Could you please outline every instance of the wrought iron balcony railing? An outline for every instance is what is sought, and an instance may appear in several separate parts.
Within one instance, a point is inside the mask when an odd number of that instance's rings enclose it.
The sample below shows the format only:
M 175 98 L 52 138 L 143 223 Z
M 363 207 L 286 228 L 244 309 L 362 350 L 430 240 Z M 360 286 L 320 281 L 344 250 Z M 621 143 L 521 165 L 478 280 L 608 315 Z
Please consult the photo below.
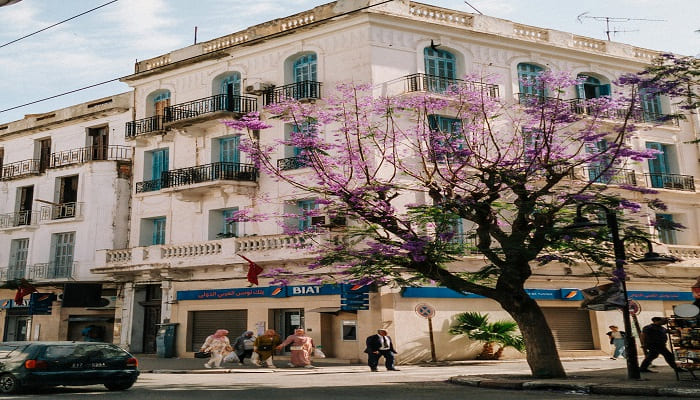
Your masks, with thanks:
M 17 265 L 13 266 L 11 265 L 6 268 L 0 269 L 0 281 L 12 281 L 21 279 L 26 277 L 26 265 Z
M 134 138 L 138 136 L 150 133 L 163 131 L 163 127 L 164 117 L 160 115 L 157 115 L 129 122 L 126 123 L 125 136 L 127 139 Z
M 629 169 L 611 168 L 606 168 L 597 166 L 599 167 L 589 167 L 585 168 L 585 173 L 589 180 L 589 182 L 601 183 L 617 185 L 627 185 L 636 186 L 637 184 L 635 172 Z
M 268 90 L 263 93 L 263 104 L 266 105 L 278 103 L 286 99 L 294 99 L 298 100 L 309 99 L 321 99 L 321 83 L 319 82 L 307 80 L 286 85 L 279 87 L 274 87 Z
M 222 94 L 217 95 L 184 103 L 166 107 L 165 110 L 165 123 L 193 118 L 212 113 L 224 111 L 246 114 L 257 110 L 257 98 L 253 97 L 236 95 Z
M 24 176 L 40 174 L 42 172 L 41 167 L 41 159 L 28 159 L 4 165 L 0 171 L 0 180 L 10 180 L 20 178 Z
M 676 174 L 654 173 L 646 173 L 647 184 L 653 188 L 659 188 L 680 190 L 689 191 L 695 191 L 694 180 L 694 176 Z
M 482 82 L 469 81 L 458 79 L 453 79 L 432 75 L 417 73 L 405 77 L 406 87 L 406 92 L 428 92 L 441 93 L 446 91 L 451 88 L 465 86 L 475 90 L 479 89 L 484 91 L 488 97 L 499 97 L 499 89 L 498 85 L 484 83 Z
M 80 202 L 70 202 L 68 203 L 42 206 L 40 211 L 41 217 L 40 215 L 41 220 L 53 220 L 69 218 L 73 218 L 82 216 L 82 210 L 84 203 Z
M 39 263 L 27 267 L 26 278 L 30 280 L 40 280 L 63 279 L 68 279 L 72 278 L 74 269 L 77 265 L 77 262 L 61 262 Z
M 258 170 L 253 164 L 247 164 L 224 162 L 219 162 L 210 164 L 167 171 L 163 172 L 160 179 L 136 183 L 136 193 L 140 193 L 160 190 L 166 188 L 220 180 L 248 181 L 256 182 L 258 174 Z
M 39 213 L 35 211 L 26 210 L 17 212 L 4 214 L 0 214 L 0 229 L 7 228 L 17 227 L 22 226 L 36 226 L 39 220 Z
M 283 171 L 288 170 L 293 170 L 303 168 L 307 166 L 309 161 L 304 157 L 297 156 L 295 157 L 291 157 L 277 160 L 277 165 L 278 169 Z
M 56 168 L 76 164 L 80 164 L 92 161 L 127 161 L 131 160 L 131 147 L 116 145 L 108 146 L 93 146 L 68 150 L 54 153 L 51 154 L 50 159 L 49 168 Z

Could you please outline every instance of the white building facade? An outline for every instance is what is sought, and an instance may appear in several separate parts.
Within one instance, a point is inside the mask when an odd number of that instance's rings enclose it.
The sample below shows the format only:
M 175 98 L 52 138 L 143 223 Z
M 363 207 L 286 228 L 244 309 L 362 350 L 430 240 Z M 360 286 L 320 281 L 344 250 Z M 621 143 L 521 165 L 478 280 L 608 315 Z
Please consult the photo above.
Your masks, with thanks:
M 228 328 L 234 336 L 248 329 L 274 328 L 284 335 L 301 325 L 333 357 L 354 360 L 363 359 L 364 338 L 381 326 L 389 330 L 400 350 L 402 363 L 430 359 L 427 322 L 415 313 L 416 305 L 428 303 L 436 309 L 433 321 L 438 359 L 463 359 L 474 355 L 477 349 L 447 333 L 456 313 L 479 310 L 505 319 L 506 315 L 495 302 L 474 296 L 462 296 L 441 288 L 382 288 L 367 294 L 368 308 L 348 311 L 352 288 L 314 285 L 271 286 L 262 278 L 259 287 L 248 287 L 246 256 L 268 270 L 275 268 L 302 269 L 312 258 L 295 249 L 298 238 L 283 235 L 275 221 L 226 224 L 236 210 L 252 209 L 260 213 L 297 213 L 311 205 L 308 194 L 294 192 L 268 176 L 261 175 L 238 147 L 239 138 L 219 120 L 234 119 L 287 96 L 318 102 L 341 81 L 370 82 L 382 96 L 432 90 L 430 82 L 454 81 L 470 73 L 502 75 L 502 83 L 491 87 L 492 95 L 515 100 L 528 89 L 519 86 L 519 78 L 549 69 L 587 76 L 586 84 L 571 89 L 571 100 L 615 94 L 614 80 L 623 73 L 641 71 L 659 52 L 407 1 L 397 1 L 361 8 L 378 2 L 341 0 L 135 64 L 135 73 L 122 79 L 134 88 L 134 119 L 125 124 L 123 134 L 127 143 L 135 148 L 128 247 L 98 252 L 95 272 L 122 286 L 114 327 L 114 341 L 136 352 L 155 352 L 155 332 L 159 323 L 177 323 L 176 350 L 180 356 L 197 350 L 206 336 L 219 328 Z M 653 232 L 669 252 L 686 260 L 672 267 L 630 268 L 629 290 L 642 305 L 641 321 L 658 314 L 670 314 L 672 305 L 689 301 L 697 263 L 699 218 L 695 182 L 698 171 L 698 145 L 687 142 L 697 139 L 697 118 L 658 124 L 652 123 L 674 108 L 666 98 L 647 100 L 636 117 L 642 128 L 630 143 L 636 148 L 653 148 L 663 152 L 656 159 L 619 172 L 619 183 L 655 188 L 670 211 L 653 217 L 677 221 L 689 228 L 682 232 L 666 231 Z M 601 337 L 611 323 L 621 324 L 621 316 L 614 312 L 600 313 L 579 310 L 580 290 L 597 284 L 587 268 L 553 265 L 540 270 L 528 281 L 532 295 L 541 303 L 562 352 L 600 352 L 609 349 Z M 259 133 L 262 142 L 284 139 L 292 127 L 270 118 L 271 128 Z M 276 155 L 280 167 L 291 173 L 304 173 L 291 147 Z M 463 265 L 477 267 L 483 263 L 477 254 L 464 256 Z M 578 179 L 589 179 L 591 171 L 581 170 Z M 628 195 L 641 201 L 640 193 Z
M 83 328 L 93 324 L 101 340 L 112 341 L 116 286 L 105 282 L 105 276 L 92 273 L 97 250 L 121 248 L 127 245 L 132 148 L 125 142 L 122 130 L 125 123 L 131 119 L 131 93 L 124 93 L 38 115 L 28 115 L 23 119 L 0 126 L 0 278 L 8 289 L 0 289 L 1 306 L 0 327 L 3 340 L 81 340 Z M 31 283 L 42 296 L 26 296 L 22 305 L 15 301 L 15 287 L 23 279 Z M 49 312 L 34 311 L 38 299 L 46 294 L 52 307 Z

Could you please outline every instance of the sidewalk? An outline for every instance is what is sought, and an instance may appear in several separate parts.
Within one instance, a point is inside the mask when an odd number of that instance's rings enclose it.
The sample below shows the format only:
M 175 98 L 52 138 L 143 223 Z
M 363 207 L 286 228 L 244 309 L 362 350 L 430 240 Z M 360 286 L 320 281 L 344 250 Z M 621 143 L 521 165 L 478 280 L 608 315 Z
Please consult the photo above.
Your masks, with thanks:
M 455 384 L 487 388 L 517 390 L 550 390 L 590 394 L 641 396 L 650 396 L 692 398 L 700 399 L 700 380 L 695 381 L 690 374 L 686 372 L 681 374 L 681 381 L 677 380 L 674 371 L 666 365 L 651 368 L 657 373 L 642 373 L 641 380 L 631 380 L 627 378 L 627 368 L 588 371 L 569 374 L 567 379 L 557 379 L 547 380 L 535 379 L 528 375 L 507 375 L 459 376 L 451 377 L 448 381 Z M 695 373 L 700 379 L 700 370 Z
M 263 372 L 271 372 L 272 369 L 256 367 L 250 364 L 250 360 L 246 358 L 246 364 L 242 366 L 234 363 L 226 362 L 222 363 L 222 369 L 205 369 L 204 365 L 209 359 L 183 358 L 159 358 L 154 354 L 136 354 L 135 356 L 139 362 L 139 368 L 142 373 L 226 373 L 234 371 L 237 372 L 248 372 L 252 373 Z M 325 366 L 337 366 L 352 365 L 348 360 L 332 358 L 325 358 L 323 359 L 313 359 L 312 364 L 320 367 Z M 290 356 L 274 356 L 274 363 L 277 369 L 295 369 L 288 366 Z

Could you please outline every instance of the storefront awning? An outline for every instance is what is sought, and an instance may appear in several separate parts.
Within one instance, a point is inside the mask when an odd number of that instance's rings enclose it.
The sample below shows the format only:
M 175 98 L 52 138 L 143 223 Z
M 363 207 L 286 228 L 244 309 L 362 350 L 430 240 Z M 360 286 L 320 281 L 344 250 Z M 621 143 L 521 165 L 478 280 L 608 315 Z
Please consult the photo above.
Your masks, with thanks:
M 307 311 L 309 312 L 328 313 L 338 314 L 337 313 L 342 309 L 339 307 L 318 307 L 320 308 L 311 309 Z

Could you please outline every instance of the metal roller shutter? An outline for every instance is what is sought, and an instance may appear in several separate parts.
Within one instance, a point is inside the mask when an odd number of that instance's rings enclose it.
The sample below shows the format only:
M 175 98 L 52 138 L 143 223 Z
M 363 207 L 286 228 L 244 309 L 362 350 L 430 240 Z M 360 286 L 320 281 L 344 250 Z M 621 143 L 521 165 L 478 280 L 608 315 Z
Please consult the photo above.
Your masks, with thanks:
M 543 308 L 544 315 L 553 334 L 557 347 L 561 350 L 594 350 L 594 345 L 592 335 L 589 311 L 570 308 Z
M 209 335 L 213 334 L 218 329 L 225 329 L 229 331 L 229 338 L 233 343 L 233 340 L 247 330 L 247 310 L 208 310 L 206 311 L 194 311 L 190 313 L 189 324 L 192 330 L 191 341 L 189 344 L 190 348 L 189 351 L 197 351 L 201 346 Z

